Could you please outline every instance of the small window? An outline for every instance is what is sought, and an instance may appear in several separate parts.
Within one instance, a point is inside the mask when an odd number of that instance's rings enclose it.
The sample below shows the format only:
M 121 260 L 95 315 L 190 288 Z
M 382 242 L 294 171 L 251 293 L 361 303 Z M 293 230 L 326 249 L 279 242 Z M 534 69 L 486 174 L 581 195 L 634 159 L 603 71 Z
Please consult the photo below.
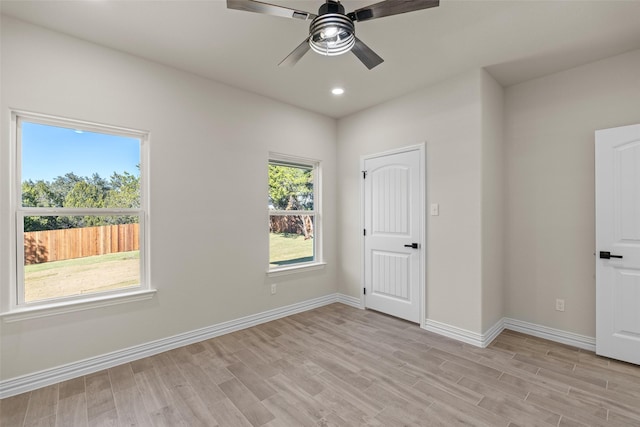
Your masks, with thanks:
M 318 181 L 319 177 L 318 162 L 295 159 L 282 156 L 272 156 L 269 165 L 269 195 L 268 199 L 269 219 L 269 267 L 270 271 L 313 264 L 321 262 L 319 239 L 320 235 L 320 220 L 318 192 Z
M 55 118 L 16 114 L 17 171 L 18 175 L 16 218 L 17 266 L 16 306 L 20 307 L 86 299 L 97 295 L 118 294 L 148 289 L 144 267 L 146 263 L 145 241 L 146 195 L 144 189 L 145 154 L 147 134 L 140 132 Z

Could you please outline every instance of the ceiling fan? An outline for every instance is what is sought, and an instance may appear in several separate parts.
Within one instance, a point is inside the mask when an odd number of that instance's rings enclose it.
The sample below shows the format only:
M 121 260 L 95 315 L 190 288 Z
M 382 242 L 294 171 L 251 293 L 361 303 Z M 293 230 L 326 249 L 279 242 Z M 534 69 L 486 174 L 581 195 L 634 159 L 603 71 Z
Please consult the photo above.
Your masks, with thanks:
M 327 56 L 333 56 L 352 51 L 359 60 L 370 70 L 383 62 L 382 58 L 355 36 L 355 23 L 388 16 L 425 9 L 439 6 L 439 0 L 386 0 L 354 11 L 346 14 L 344 8 L 338 0 L 326 0 L 316 14 L 253 0 L 227 0 L 227 8 L 303 20 L 311 20 L 309 34 L 301 44 L 279 63 L 280 66 L 294 66 L 310 49 L 317 53 Z

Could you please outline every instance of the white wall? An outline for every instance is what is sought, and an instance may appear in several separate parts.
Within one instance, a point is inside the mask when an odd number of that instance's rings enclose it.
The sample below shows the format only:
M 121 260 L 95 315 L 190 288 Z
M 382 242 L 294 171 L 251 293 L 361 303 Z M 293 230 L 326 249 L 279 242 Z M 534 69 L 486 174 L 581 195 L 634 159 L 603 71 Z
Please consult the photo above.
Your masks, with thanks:
M 476 70 L 337 121 L 330 119 L 147 61 L 3 17 L 1 54 L 0 237 L 0 302 L 6 304 L 9 275 L 9 186 L 9 108 L 19 109 L 151 131 L 151 255 L 152 285 L 160 290 L 153 300 L 7 324 L 0 321 L 0 380 L 26 374 L 338 291 L 359 298 L 361 291 L 360 156 L 427 141 L 427 203 L 440 203 L 440 216 L 427 218 L 427 318 L 478 333 L 486 332 L 502 315 L 590 336 L 595 330 L 593 150 L 593 130 L 640 122 L 640 50 L 503 89 L 484 71 Z M 267 152 L 275 151 L 323 160 L 324 241 L 327 269 L 278 279 L 278 294 L 271 297 L 265 271 L 267 263 L 266 206 Z M 567 299 L 565 313 L 554 310 L 555 297 Z
M 482 261 L 482 331 L 485 332 L 501 320 L 504 315 L 504 210 L 504 143 L 503 139 L 504 97 L 504 90 L 487 72 L 483 70 L 481 83 L 482 121 L 482 169 L 481 173 L 482 179 L 482 233 L 481 237 L 482 241 L 481 257 Z
M 154 300 L 12 323 L 1 322 L 0 378 L 5 379 L 75 361 L 293 303 L 336 292 L 336 124 L 334 120 L 153 63 L 3 17 L 1 96 L 2 136 L 0 150 L 0 280 L 3 288 L 2 299 L 6 305 L 9 272 L 9 226 L 12 216 L 6 202 L 9 198 L 9 108 L 13 108 L 151 131 L 151 280 L 158 293 Z M 269 150 L 322 160 L 323 173 L 324 243 L 327 266 L 324 270 L 278 278 L 278 293 L 272 297 L 265 273 L 268 262 L 267 209 L 267 162 Z
M 639 50 L 506 88 L 505 98 L 506 182 L 507 217 L 506 238 L 506 316 L 588 336 L 595 336 L 595 279 L 594 130 L 640 123 L 640 50 Z M 565 298 L 566 312 L 555 312 L 555 298 Z
M 339 262 L 340 292 L 359 298 L 362 289 L 360 258 L 361 250 L 360 185 L 360 156 L 411 145 L 426 141 L 426 185 L 428 203 L 440 203 L 440 216 L 427 216 L 427 234 L 426 263 L 427 273 L 426 318 L 481 333 L 481 285 L 481 156 L 481 71 L 474 71 L 377 106 L 340 120 L 338 124 L 339 224 Z

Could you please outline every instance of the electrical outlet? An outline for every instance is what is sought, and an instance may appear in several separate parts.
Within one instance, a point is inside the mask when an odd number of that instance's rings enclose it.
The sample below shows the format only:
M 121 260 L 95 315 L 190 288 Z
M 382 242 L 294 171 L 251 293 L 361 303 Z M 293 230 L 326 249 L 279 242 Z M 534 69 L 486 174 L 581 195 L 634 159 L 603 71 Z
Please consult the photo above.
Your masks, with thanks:
M 271 284 L 271 293 L 272 295 L 276 294 L 277 290 L 277 284 L 273 283 L 275 284 Z
M 556 299 L 556 310 L 559 311 L 564 312 L 565 310 L 565 300 L 563 299 Z

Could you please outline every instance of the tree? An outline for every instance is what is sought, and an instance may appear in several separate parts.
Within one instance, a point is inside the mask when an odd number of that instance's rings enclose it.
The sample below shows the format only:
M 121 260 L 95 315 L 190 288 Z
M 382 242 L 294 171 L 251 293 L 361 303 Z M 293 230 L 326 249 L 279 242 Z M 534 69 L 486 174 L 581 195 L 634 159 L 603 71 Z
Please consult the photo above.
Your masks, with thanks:
M 111 175 L 110 184 L 110 190 L 107 192 L 105 200 L 105 207 L 114 208 L 140 208 L 140 180 L 139 176 L 135 176 L 125 171 L 122 175 L 115 172 Z
M 282 210 L 313 209 L 313 191 L 312 170 L 295 167 L 275 165 L 269 165 L 269 200 L 275 209 Z
M 22 183 L 22 206 L 27 207 L 58 207 L 62 205 L 57 196 L 52 190 L 48 182 L 41 180 L 34 182 L 31 179 Z
M 56 202 L 55 207 L 64 207 L 64 203 L 67 195 L 73 188 L 76 184 L 81 181 L 88 181 L 88 178 L 83 178 L 76 175 L 72 171 L 63 176 L 59 176 L 54 179 L 49 185 L 51 192 L 54 194 Z
M 50 183 L 40 180 L 35 182 L 29 180 L 22 183 L 22 205 L 25 207 L 57 207 L 62 206 L 62 202 L 60 201 L 58 196 L 51 188 Z M 64 222 L 60 222 L 59 217 L 51 216 L 30 216 L 24 218 L 24 231 L 38 231 L 65 228 L 69 228 L 61 226 Z
M 297 211 L 313 209 L 313 178 L 312 169 L 292 166 L 275 165 L 269 164 L 269 203 L 275 210 L 284 210 Z M 288 216 L 270 216 L 270 223 L 271 229 L 277 232 L 291 232 L 304 234 L 306 240 L 311 238 L 313 233 L 313 223 L 309 215 L 292 215 Z
M 110 189 L 107 193 L 105 199 L 105 207 L 112 208 L 140 208 L 140 177 L 131 174 L 125 171 L 122 175 L 115 172 L 111 175 L 110 182 Z M 114 218 L 112 222 L 120 224 L 131 223 L 139 222 L 137 216 L 119 216 Z
M 64 201 L 64 207 L 91 208 L 104 208 L 104 197 L 105 195 L 101 188 L 87 181 L 83 180 L 76 183 L 66 195 Z
M 81 177 L 71 172 L 57 177 L 51 182 L 41 180 L 35 181 L 27 180 L 22 183 L 22 205 L 26 207 L 102 208 L 140 208 L 140 177 L 126 172 L 120 174 L 114 171 L 109 180 L 101 178 L 98 174 L 94 174 L 90 177 Z M 24 224 L 24 232 L 116 224 L 135 223 L 139 221 L 137 216 L 122 215 L 112 216 L 33 216 L 25 217 Z
M 98 186 L 92 183 L 90 183 L 88 179 L 76 182 L 72 189 L 66 195 L 64 203 L 64 207 L 91 208 L 104 208 L 104 191 Z M 75 221 L 78 227 L 98 226 L 106 224 L 103 217 L 93 216 L 82 216 L 82 219 L 76 219 Z

